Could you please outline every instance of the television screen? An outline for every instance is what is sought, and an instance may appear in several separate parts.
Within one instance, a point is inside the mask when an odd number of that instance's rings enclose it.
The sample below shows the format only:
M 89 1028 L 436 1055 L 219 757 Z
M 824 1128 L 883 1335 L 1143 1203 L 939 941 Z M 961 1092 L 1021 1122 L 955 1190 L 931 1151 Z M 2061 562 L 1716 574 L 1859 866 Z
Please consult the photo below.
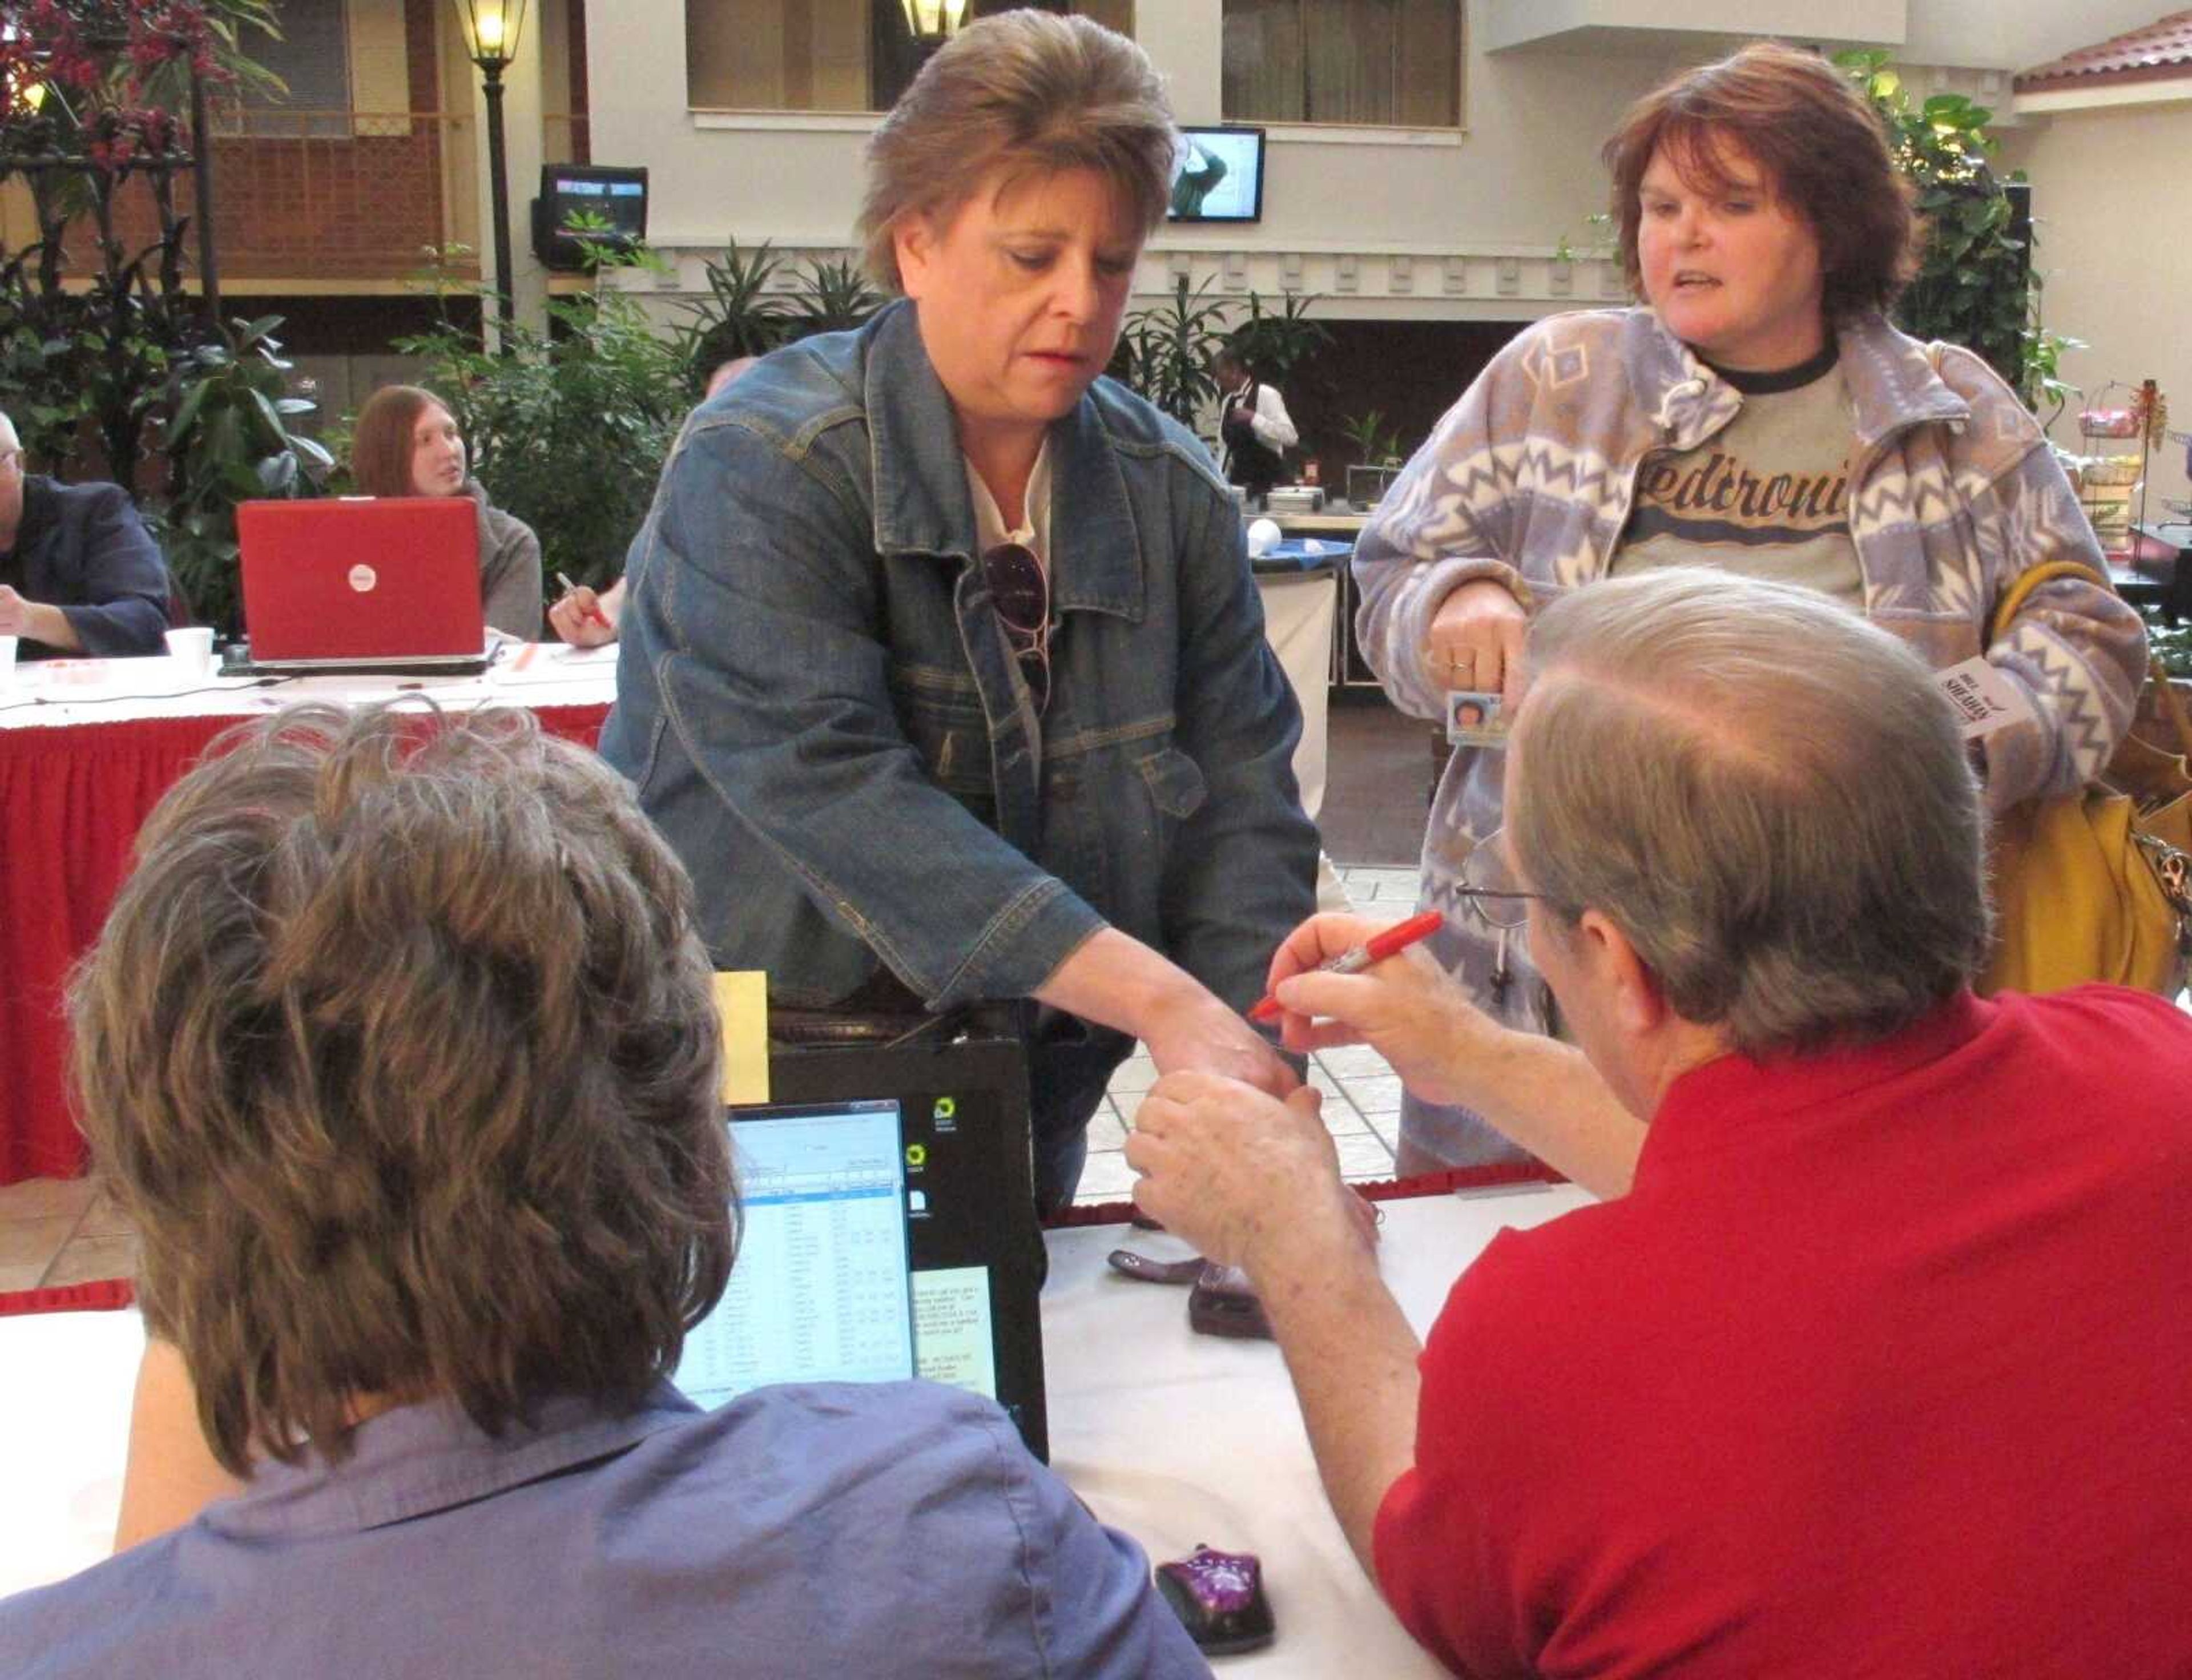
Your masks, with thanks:
M 575 269 L 584 266 L 575 243 L 563 230 L 573 212 L 582 212 L 607 224 L 606 231 L 589 236 L 602 244 L 631 246 L 645 240 L 648 220 L 648 170 L 643 167 L 543 164 L 539 197 L 534 201 L 534 251 L 549 268 Z
M 1183 147 L 1175 161 L 1167 220 L 1259 222 L 1261 215 L 1265 134 L 1262 128 L 1225 126 L 1183 129 Z

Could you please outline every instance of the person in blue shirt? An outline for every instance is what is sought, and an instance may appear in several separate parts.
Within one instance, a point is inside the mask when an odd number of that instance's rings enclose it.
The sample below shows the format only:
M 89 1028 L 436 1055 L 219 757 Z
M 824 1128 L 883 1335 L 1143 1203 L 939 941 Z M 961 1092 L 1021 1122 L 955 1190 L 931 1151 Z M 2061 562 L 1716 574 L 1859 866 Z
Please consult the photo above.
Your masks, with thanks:
M 111 483 L 70 485 L 27 471 L 20 437 L 8 414 L 0 411 L 0 635 L 20 637 L 21 657 L 145 655 L 160 653 L 168 620 L 169 576 L 163 558 L 123 488 Z
M 1139 1039 L 1160 1068 L 1221 1071 L 1282 1094 L 1299 1076 L 1239 1014 L 1259 996 L 1274 949 L 1313 908 L 1316 841 L 1290 769 L 1300 713 L 1268 646 L 1236 505 L 1198 439 L 1102 373 L 1116 349 L 1143 243 L 1163 216 L 1178 136 L 1156 73 L 1138 46 L 1088 20 L 1018 9 L 972 24 L 931 58 L 873 137 L 860 229 L 871 274 L 902 296 L 858 331 L 811 338 L 775 351 L 688 421 L 627 564 L 617 704 L 601 742 L 699 883 L 702 929 L 719 967 L 766 971 L 773 1008 L 912 1014 L 1013 999 L 1030 1047 L 1037 1202 L 1047 1210 L 1070 1199 L 1085 1156 L 1085 1128 L 1116 1064 Z
M 311 707 L 242 726 L 164 799 L 141 835 L 142 855 L 71 997 L 79 1110 L 111 1193 L 143 1240 L 137 1290 L 153 1346 L 139 1390 L 118 1556 L 71 1579 L 0 1602 L 0 1672 L 17 1680 L 95 1676 L 688 1674 L 1207 1676 L 1132 1542 L 1099 1526 L 985 1399 L 920 1382 L 770 1386 L 702 1414 L 665 1380 L 732 1271 L 737 1227 L 711 976 L 684 872 L 607 766 L 514 711 L 428 725 L 416 715 Z

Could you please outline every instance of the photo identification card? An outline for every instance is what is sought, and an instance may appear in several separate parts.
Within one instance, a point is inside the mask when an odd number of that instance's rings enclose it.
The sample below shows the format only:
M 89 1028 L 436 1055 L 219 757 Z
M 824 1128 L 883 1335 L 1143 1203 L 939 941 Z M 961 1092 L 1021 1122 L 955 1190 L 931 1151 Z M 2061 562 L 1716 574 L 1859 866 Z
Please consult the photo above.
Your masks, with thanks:
M 1983 657 L 1975 657 L 1934 672 L 1933 681 L 1955 712 L 1965 741 L 1981 739 L 2003 728 L 2026 720 L 2033 712 L 2024 690 Z
M 1495 691 L 1453 690 L 1446 694 L 1447 739 L 1454 745 L 1504 749 L 1507 731 L 1501 694 Z

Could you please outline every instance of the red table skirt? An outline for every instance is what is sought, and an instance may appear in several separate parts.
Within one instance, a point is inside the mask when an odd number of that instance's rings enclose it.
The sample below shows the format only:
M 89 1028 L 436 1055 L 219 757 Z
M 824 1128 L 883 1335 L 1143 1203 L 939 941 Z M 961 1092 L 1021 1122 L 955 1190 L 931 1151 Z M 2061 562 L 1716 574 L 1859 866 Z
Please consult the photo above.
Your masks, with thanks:
M 84 1144 L 71 1114 L 64 1079 L 68 1046 L 63 1014 L 64 992 L 72 966 L 94 942 L 130 865 L 134 835 L 159 799 L 236 717 L 209 717 L 0 730 L 0 1185 L 38 1176 L 74 1176 L 85 1168 Z M 608 708 L 599 705 L 539 707 L 535 713 L 549 732 L 593 746 Z

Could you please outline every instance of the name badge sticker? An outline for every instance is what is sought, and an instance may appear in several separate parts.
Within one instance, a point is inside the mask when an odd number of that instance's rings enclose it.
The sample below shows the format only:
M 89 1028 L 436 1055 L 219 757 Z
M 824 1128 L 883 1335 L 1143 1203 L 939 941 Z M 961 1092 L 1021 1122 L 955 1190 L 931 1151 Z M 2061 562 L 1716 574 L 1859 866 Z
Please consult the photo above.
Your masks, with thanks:
M 1932 680 L 1957 715 L 1963 739 L 1967 742 L 1984 738 L 2000 729 L 2029 719 L 2034 715 L 2029 700 L 2021 689 L 1984 657 L 1975 657 L 1935 672 Z

